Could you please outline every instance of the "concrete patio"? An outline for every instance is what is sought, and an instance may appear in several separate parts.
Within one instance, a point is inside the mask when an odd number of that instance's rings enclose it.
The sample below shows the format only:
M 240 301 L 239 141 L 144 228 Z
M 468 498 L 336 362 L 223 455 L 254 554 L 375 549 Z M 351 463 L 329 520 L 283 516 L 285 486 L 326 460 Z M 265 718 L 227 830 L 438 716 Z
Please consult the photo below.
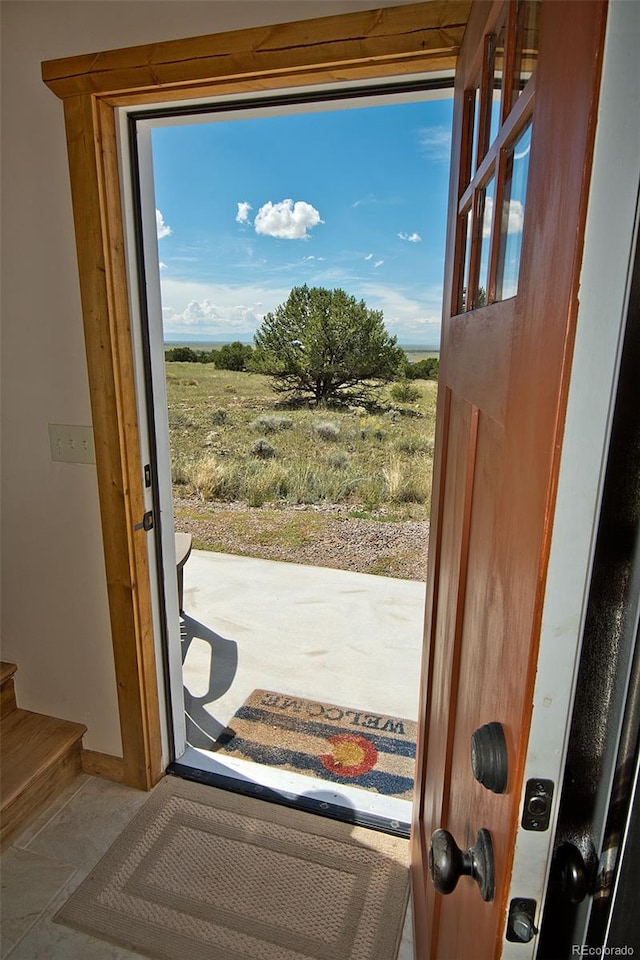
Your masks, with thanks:
M 416 720 L 424 609 L 425 584 L 419 582 L 193 550 L 185 570 L 184 618 L 182 623 L 183 673 L 187 714 L 191 717 L 190 741 L 198 737 L 196 726 L 206 735 L 196 746 L 206 746 L 206 737 L 215 738 L 251 692 L 258 688 L 412 720 Z
M 347 814 L 378 818 L 406 830 L 411 818 L 411 801 L 344 783 L 333 783 L 301 773 L 240 759 L 215 750 L 214 743 L 249 695 L 257 688 L 403 720 L 416 720 L 425 598 L 425 583 L 301 565 L 193 550 L 184 570 L 184 612 L 181 619 L 184 699 L 188 746 L 178 763 L 206 774 L 242 781 L 245 789 L 259 794 L 266 789 L 290 802 L 306 801 L 343 808 Z

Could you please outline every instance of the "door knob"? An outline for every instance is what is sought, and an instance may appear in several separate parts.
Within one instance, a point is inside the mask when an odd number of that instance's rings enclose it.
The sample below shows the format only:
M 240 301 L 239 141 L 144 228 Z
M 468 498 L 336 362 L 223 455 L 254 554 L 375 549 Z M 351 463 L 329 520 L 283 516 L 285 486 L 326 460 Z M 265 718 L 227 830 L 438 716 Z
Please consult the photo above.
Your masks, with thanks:
M 460 876 L 470 876 L 478 883 L 483 901 L 493 901 L 495 885 L 495 872 L 492 842 L 489 830 L 482 828 L 478 833 L 475 844 L 468 850 L 463 852 L 457 845 L 453 837 L 447 830 L 439 829 L 432 834 L 429 855 L 429 868 L 432 881 L 437 891 L 443 894 L 450 894 L 455 888 Z
M 553 871 L 561 892 L 570 902 L 576 904 L 585 899 L 588 891 L 588 872 L 583 855 L 576 845 L 566 841 L 556 851 L 553 858 Z

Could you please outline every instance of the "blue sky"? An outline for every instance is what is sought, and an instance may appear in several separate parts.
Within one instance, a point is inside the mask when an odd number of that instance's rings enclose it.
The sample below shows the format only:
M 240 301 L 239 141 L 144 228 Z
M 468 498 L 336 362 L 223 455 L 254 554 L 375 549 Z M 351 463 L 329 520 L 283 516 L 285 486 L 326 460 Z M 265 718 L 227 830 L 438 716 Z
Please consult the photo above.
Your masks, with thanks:
M 152 143 L 165 340 L 251 339 L 264 314 L 285 301 L 291 288 L 300 284 L 342 289 L 373 308 L 382 310 L 386 327 L 402 343 L 432 345 L 439 343 L 452 105 L 451 99 L 229 120 L 153 128 Z

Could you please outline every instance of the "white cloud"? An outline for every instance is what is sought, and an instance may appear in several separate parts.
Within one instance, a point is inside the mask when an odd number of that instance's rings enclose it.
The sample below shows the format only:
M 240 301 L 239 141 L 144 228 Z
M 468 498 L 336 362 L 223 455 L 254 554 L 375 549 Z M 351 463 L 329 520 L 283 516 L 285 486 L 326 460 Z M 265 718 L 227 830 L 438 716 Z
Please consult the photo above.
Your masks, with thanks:
M 373 254 L 371 253 L 370 253 L 364 258 L 366 262 L 367 261 L 371 260 L 373 258 Z
M 414 243 L 421 242 L 422 240 L 421 236 L 416 232 L 409 234 L 402 232 L 398 233 L 398 237 L 403 240 Z
M 405 342 L 438 342 L 440 330 L 442 303 L 442 286 L 436 286 L 421 289 L 416 297 L 407 296 L 405 291 L 377 281 L 372 281 L 363 284 L 360 289 L 369 307 L 383 311 L 385 325 L 391 334 L 396 335 Z
M 382 259 L 377 261 L 374 264 L 374 268 L 380 267 L 385 262 Z
M 260 208 L 254 222 L 256 233 L 283 239 L 305 239 L 309 236 L 308 231 L 318 224 L 323 222 L 318 211 L 310 204 L 304 201 L 295 201 L 287 199 L 274 204 L 270 200 Z
M 167 264 L 161 261 L 159 263 L 159 267 L 161 270 L 166 269 L 168 269 Z
M 163 216 L 160 210 L 156 209 L 156 219 L 157 239 L 161 239 L 173 233 L 171 227 L 165 224 Z
M 238 286 L 167 279 L 162 279 L 163 323 L 165 336 L 176 337 L 234 339 L 252 336 L 266 312 L 273 310 L 288 297 L 291 288 L 270 288 L 260 285 L 243 284 Z
M 424 153 L 428 159 L 439 161 L 449 161 L 451 149 L 451 129 L 444 126 L 429 126 L 421 129 L 418 134 L 419 143 Z
M 517 234 L 522 232 L 524 220 L 524 208 L 522 202 L 518 200 L 511 200 L 509 204 L 508 224 L 507 229 L 508 234 Z M 489 196 L 485 200 L 482 235 L 485 240 L 490 236 L 493 217 L 493 197 Z
M 244 223 L 248 222 L 249 212 L 252 208 L 251 204 L 245 201 L 241 202 L 237 202 L 237 213 L 235 218 L 236 222 L 240 223 Z
M 352 204 L 353 209 L 363 205 L 369 205 L 377 202 L 376 198 L 373 194 L 369 194 L 365 197 L 357 200 Z
M 327 259 L 324 257 L 317 257 L 313 255 L 309 255 L 311 256 L 307 256 L 303 257 L 303 261 L 315 261 L 319 262 L 324 261 Z
M 513 234 L 522 232 L 524 221 L 524 208 L 522 202 L 518 200 L 511 200 L 509 206 L 508 233 Z

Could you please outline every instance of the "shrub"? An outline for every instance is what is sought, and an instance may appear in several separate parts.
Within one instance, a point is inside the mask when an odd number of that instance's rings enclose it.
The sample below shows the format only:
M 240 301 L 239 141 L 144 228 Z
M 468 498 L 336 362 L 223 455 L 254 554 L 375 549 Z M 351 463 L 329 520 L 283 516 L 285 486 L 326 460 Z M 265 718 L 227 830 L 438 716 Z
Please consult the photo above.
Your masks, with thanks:
M 227 344 L 224 344 L 219 350 L 215 351 L 214 361 L 217 368 L 235 371 L 243 371 L 247 369 L 247 365 L 251 359 L 253 354 L 253 350 L 251 346 L 238 341 Z
M 395 444 L 395 449 L 400 453 L 409 454 L 424 453 L 433 454 L 433 440 L 423 436 L 407 435 L 399 438 Z
M 292 418 L 274 415 L 264 415 L 257 418 L 250 426 L 255 430 L 264 433 L 273 433 L 290 429 L 293 427 L 294 422 Z
M 218 426 L 223 425 L 227 423 L 229 419 L 229 413 L 227 409 L 223 408 L 218 408 L 213 410 L 211 416 L 211 424 Z
M 172 458 L 171 467 L 171 474 L 172 484 L 181 486 L 186 485 L 191 482 L 191 466 L 184 456 L 177 455 Z
M 244 479 L 241 469 L 233 464 L 220 464 L 214 457 L 207 457 L 197 463 L 193 472 L 193 484 L 197 494 L 204 500 L 211 500 L 215 499 L 230 501 L 238 499 L 243 495 Z
M 388 496 L 391 501 L 398 501 L 403 483 L 403 462 L 398 458 L 392 458 L 383 469 L 383 475 L 387 484 L 388 490 Z
M 414 379 L 437 380 L 439 372 L 439 359 L 431 357 L 412 363 L 407 361 L 404 374 L 407 379 Z
M 397 503 L 426 503 L 429 499 L 431 488 L 431 462 L 425 457 L 408 465 L 399 458 L 394 456 L 383 468 L 383 473 L 388 489 L 388 499 Z
M 262 459 L 268 459 L 273 457 L 277 454 L 275 448 L 264 438 L 260 438 L 252 445 L 251 452 L 252 456 Z
M 329 421 L 318 421 L 311 424 L 311 429 L 314 434 L 324 440 L 336 441 L 340 433 L 340 428 L 339 424 Z
M 277 463 L 255 465 L 248 473 L 246 479 L 246 498 L 250 507 L 260 507 L 265 503 L 279 500 L 287 495 L 289 485 L 287 471 L 283 466 Z
M 198 356 L 195 350 L 189 347 L 183 346 L 169 349 L 165 351 L 165 360 L 169 362 L 198 362 Z
M 383 486 L 378 477 L 371 477 L 369 478 L 364 478 L 357 488 L 358 497 L 368 510 L 373 511 L 379 508 L 384 498 L 384 491 Z
M 333 469 L 343 470 L 347 465 L 349 461 L 349 457 L 347 453 L 343 451 L 339 451 L 330 454 L 326 459 L 326 464 Z
M 178 346 L 180 347 L 171 348 L 165 351 L 165 361 L 170 362 L 210 363 L 215 362 L 215 354 L 218 352 L 213 350 L 209 351 L 195 350 L 187 346 Z
M 394 384 L 390 389 L 390 395 L 395 401 L 403 403 L 413 403 L 420 399 L 421 393 L 419 388 L 407 380 L 401 380 Z
M 169 427 L 173 430 L 188 430 L 194 426 L 194 421 L 187 411 L 174 409 L 169 411 Z
M 314 461 L 304 460 L 297 460 L 288 465 L 288 484 L 287 499 L 289 503 L 310 504 L 322 502 L 333 503 L 343 502 L 352 492 L 354 488 L 354 480 L 343 472 L 324 469 Z

